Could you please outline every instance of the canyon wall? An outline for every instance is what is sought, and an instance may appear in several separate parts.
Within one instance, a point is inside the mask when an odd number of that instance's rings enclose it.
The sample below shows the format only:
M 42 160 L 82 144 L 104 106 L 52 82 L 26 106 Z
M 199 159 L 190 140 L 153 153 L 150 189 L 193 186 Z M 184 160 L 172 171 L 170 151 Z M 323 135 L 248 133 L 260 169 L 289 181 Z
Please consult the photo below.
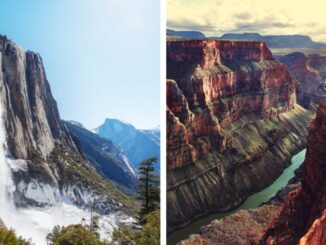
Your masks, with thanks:
M 298 103 L 305 108 L 309 108 L 312 104 L 318 105 L 322 100 L 326 98 L 326 78 L 325 74 L 326 66 L 326 58 L 321 57 L 317 56 L 309 56 L 309 57 L 302 53 L 296 52 L 283 56 L 277 57 L 282 63 L 286 64 L 292 76 L 296 81 L 296 92 Z
M 190 41 L 167 41 L 167 48 L 167 189 L 168 231 L 184 225 L 197 218 L 209 213 L 233 208 L 241 203 L 248 195 L 265 187 L 275 180 L 289 163 L 291 156 L 305 147 L 307 133 L 306 125 L 313 114 L 296 104 L 295 83 L 285 65 L 275 60 L 264 42 L 201 40 Z
M 300 239 L 300 245 L 307 244 L 326 244 L 325 235 L 326 227 L 325 223 L 326 201 L 326 166 L 325 162 L 326 156 L 326 101 L 324 100 L 319 106 L 316 117 L 309 126 L 309 131 L 307 153 L 304 164 L 304 170 L 303 177 L 301 181 L 301 187 L 295 191 L 291 192 L 280 214 L 273 223 L 266 233 L 261 244 L 271 245 L 270 244 L 286 245 L 297 244 Z

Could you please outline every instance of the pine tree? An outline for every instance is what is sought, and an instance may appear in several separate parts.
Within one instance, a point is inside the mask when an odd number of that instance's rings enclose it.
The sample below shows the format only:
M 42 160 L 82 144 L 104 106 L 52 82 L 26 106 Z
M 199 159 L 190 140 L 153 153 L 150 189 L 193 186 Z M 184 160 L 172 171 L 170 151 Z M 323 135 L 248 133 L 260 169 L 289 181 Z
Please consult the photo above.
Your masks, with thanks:
M 159 207 L 160 198 L 159 181 L 159 177 L 155 173 L 155 169 L 153 166 L 158 159 L 154 157 L 143 161 L 140 165 L 139 170 L 139 185 L 138 198 L 141 202 L 141 209 L 139 213 L 138 222 L 140 224 L 146 223 L 146 218 L 149 213 L 158 209 Z
M 94 202 L 91 207 L 91 214 L 90 221 L 89 230 L 97 236 L 99 237 L 99 235 L 98 231 L 100 227 L 99 226 L 99 218 L 96 214 L 96 205 Z

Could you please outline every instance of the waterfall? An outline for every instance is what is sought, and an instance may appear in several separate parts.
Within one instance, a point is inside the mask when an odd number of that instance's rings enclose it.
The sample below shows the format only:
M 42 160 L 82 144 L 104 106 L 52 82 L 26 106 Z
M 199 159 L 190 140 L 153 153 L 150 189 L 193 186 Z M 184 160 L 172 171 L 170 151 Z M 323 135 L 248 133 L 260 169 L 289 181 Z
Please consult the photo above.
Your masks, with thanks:
M 62 195 L 58 200 L 54 201 L 52 206 L 41 208 L 34 207 L 16 208 L 13 197 L 16 188 L 12 176 L 12 170 L 18 162 L 24 160 L 10 159 L 7 156 L 7 150 L 6 131 L 3 114 L 4 111 L 3 104 L 0 97 L 0 217 L 8 228 L 14 229 L 18 235 L 26 239 L 32 239 L 33 244 L 40 245 L 46 244 L 45 236 L 52 231 L 53 227 L 57 225 L 64 226 L 81 223 L 82 219 L 85 219 L 86 223 L 89 223 L 90 217 L 90 210 L 83 209 L 70 202 Z M 100 233 L 102 238 L 108 239 L 110 234 L 117 223 L 123 223 L 131 225 L 134 221 L 132 217 L 118 212 L 114 212 L 100 217 Z M 46 190 L 54 193 L 59 190 L 55 187 L 50 187 Z M 40 183 L 39 188 L 46 188 Z
M 6 151 L 7 147 L 6 140 L 6 132 L 4 123 L 3 112 L 3 106 L 0 102 L 0 172 L 1 176 L 0 181 L 0 216 L 5 222 L 10 219 L 10 214 L 15 212 L 15 208 L 13 200 L 13 194 L 15 190 L 15 186 L 12 177 L 11 170 L 9 164 L 7 160 Z

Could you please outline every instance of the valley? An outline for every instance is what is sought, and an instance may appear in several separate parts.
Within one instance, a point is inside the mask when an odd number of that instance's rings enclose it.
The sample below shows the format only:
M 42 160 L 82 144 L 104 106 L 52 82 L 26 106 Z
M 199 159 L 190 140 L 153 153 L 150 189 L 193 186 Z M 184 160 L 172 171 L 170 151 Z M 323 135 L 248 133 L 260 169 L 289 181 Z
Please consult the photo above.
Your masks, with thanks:
M 93 216 L 99 217 L 99 232 L 101 239 L 109 239 L 113 230 L 120 224 L 133 228 L 140 205 L 136 198 L 136 193 L 138 189 L 138 166 L 134 166 L 125 154 L 123 149 L 108 139 L 104 139 L 83 127 L 80 123 L 63 121 L 60 116 L 55 99 L 53 98 L 42 60 L 39 54 L 29 51 L 25 52 L 21 47 L 4 36 L 0 36 L 0 146 L 0 170 L 2 174 L 0 186 L 0 218 L 6 227 L 14 229 L 18 235 L 30 240 L 37 245 L 47 244 L 46 237 L 56 225 L 65 226 L 72 224 L 83 224 L 86 228 L 91 222 Z M 155 143 L 159 145 L 159 132 Z
M 191 223 L 184 228 L 177 230 L 169 235 L 167 244 L 172 245 L 176 244 L 181 241 L 188 238 L 191 234 L 195 234 L 203 228 L 208 224 L 215 220 L 221 220 L 225 217 L 229 216 L 243 210 L 249 210 L 258 208 L 264 203 L 265 203 L 275 196 L 278 191 L 287 186 L 288 182 L 295 176 L 294 171 L 300 167 L 304 161 L 306 150 L 302 150 L 302 151 L 292 157 L 291 163 L 275 181 L 271 185 L 264 189 L 256 193 L 251 195 L 239 206 L 235 209 L 229 211 L 218 213 L 211 214 L 203 218 L 199 218 L 199 219 Z M 185 244 L 189 244 L 186 241 Z M 229 238 L 232 239 L 232 237 Z
M 324 72 L 323 50 L 310 48 L 282 49 L 269 49 L 264 42 L 208 39 L 174 38 L 172 33 L 167 42 L 167 169 L 167 206 L 168 244 L 173 245 L 195 233 L 200 232 L 180 244 L 218 244 L 228 241 L 232 244 L 258 244 L 271 221 L 278 216 L 289 189 L 288 182 L 294 175 L 294 171 L 304 162 L 308 134 L 307 127 L 314 117 L 318 106 L 326 97 L 324 86 L 325 81 Z M 253 229 L 241 229 L 233 231 L 232 226 L 243 225 L 246 216 L 252 223 Z M 260 206 L 276 195 L 283 195 L 281 203 Z M 259 215 L 263 215 L 266 220 L 258 219 Z M 284 187 L 283 194 L 277 192 Z M 183 35 L 198 34 L 187 32 Z M 298 188 L 297 184 L 290 188 Z

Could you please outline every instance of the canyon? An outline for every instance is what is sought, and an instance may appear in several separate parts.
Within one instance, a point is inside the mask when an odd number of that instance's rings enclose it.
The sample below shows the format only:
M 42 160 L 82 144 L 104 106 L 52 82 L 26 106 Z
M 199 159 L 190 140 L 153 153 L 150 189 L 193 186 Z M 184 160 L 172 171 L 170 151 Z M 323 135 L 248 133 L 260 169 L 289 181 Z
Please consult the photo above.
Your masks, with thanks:
M 308 133 L 306 126 L 315 113 L 297 104 L 295 91 L 296 83 L 289 72 L 287 66 L 276 60 L 264 42 L 256 41 L 187 40 L 169 40 L 167 44 L 167 203 L 167 222 L 169 232 L 186 225 L 198 218 L 212 213 L 233 209 L 242 203 L 249 195 L 262 189 L 271 184 L 290 163 L 291 157 L 305 148 Z
M 300 244 L 325 244 L 325 217 L 326 203 L 325 199 L 326 193 L 326 183 L 325 179 L 326 169 L 325 161 L 326 157 L 326 102 L 325 100 L 320 103 L 315 119 L 309 125 L 309 132 L 306 158 L 304 164 L 304 172 L 301 181 L 301 187 L 290 193 L 286 202 L 278 217 L 276 218 L 266 232 L 261 244 L 278 244 L 282 245 L 289 244 L 296 244 L 300 240 Z
M 0 216 L 7 228 L 14 228 L 18 234 L 27 238 L 31 237 L 36 244 L 44 244 L 44 238 L 55 225 L 64 225 L 81 222 L 82 217 L 88 222 L 90 218 L 90 209 L 95 203 L 96 207 L 95 211 L 101 217 L 100 222 L 102 228 L 101 235 L 107 236 L 119 222 L 131 224 L 137 207 L 136 201 L 120 191 L 112 181 L 100 174 L 84 155 L 80 152 L 80 142 L 72 135 L 67 126 L 61 121 L 56 102 L 53 97 L 40 54 L 29 51 L 25 52 L 16 44 L 4 36 L 0 36 L 0 109 L 1 115 L 0 139 L 1 143 L 0 152 L 0 167 L 2 175 L 0 186 Z M 114 161 L 118 169 L 127 170 L 126 161 Z M 105 142 L 106 146 L 110 145 L 110 142 Z M 118 148 L 111 147 L 119 152 Z
M 179 244 L 186 245 L 219 244 L 251 244 L 270 245 L 274 244 L 281 245 L 320 245 L 325 244 L 326 214 L 325 192 L 326 190 L 325 178 L 326 136 L 325 124 L 326 120 L 326 99 L 319 106 L 316 117 L 309 125 L 309 133 L 307 145 L 307 152 L 303 166 L 304 167 L 301 179 L 301 185 L 293 191 L 289 193 L 284 202 L 276 203 L 269 203 L 258 208 L 246 211 L 242 210 L 225 218 L 213 221 L 208 225 L 201 228 L 199 234 L 190 236 L 190 238 Z
M 326 98 L 326 76 L 325 72 L 326 66 L 326 57 L 322 55 L 315 54 L 311 55 L 307 55 L 301 52 L 294 52 L 289 54 L 281 56 L 277 56 L 277 59 L 282 63 L 286 64 L 292 77 L 296 80 L 296 94 L 298 103 L 302 106 L 306 108 L 317 107 L 320 102 Z

